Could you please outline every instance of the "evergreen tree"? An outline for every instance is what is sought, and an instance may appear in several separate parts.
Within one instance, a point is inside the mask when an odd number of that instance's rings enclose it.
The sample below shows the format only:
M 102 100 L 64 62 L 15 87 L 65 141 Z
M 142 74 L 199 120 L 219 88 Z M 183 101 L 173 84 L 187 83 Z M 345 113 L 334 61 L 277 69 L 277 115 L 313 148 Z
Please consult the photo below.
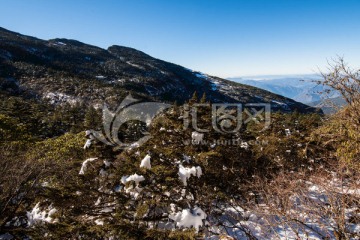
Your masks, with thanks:
M 87 110 L 85 114 L 84 121 L 84 125 L 85 129 L 96 129 L 100 127 L 101 125 L 101 116 L 100 114 L 94 107 L 90 106 Z
M 200 103 L 206 103 L 206 93 L 204 92 L 201 98 Z
M 197 91 L 195 91 L 192 96 L 192 97 L 189 101 L 190 104 L 193 104 L 198 102 L 198 96 Z

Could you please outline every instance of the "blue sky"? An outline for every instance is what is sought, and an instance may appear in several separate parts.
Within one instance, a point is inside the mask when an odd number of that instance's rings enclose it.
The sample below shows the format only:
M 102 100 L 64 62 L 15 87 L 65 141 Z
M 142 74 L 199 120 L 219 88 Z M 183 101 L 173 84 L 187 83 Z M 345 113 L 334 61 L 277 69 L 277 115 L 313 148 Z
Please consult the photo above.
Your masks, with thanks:
M 360 0 L 212 0 L 69 0 L 55 1 L 41 0 L 0 0 L 0 26 L 11 30 L 45 39 L 60 37 L 75 39 L 105 48 L 114 44 L 132 47 L 145 52 L 157 58 L 176 63 L 192 69 L 223 77 L 272 74 L 292 74 L 313 73 L 325 66 L 328 60 L 337 56 L 344 56 L 346 61 L 355 66 L 360 65 Z

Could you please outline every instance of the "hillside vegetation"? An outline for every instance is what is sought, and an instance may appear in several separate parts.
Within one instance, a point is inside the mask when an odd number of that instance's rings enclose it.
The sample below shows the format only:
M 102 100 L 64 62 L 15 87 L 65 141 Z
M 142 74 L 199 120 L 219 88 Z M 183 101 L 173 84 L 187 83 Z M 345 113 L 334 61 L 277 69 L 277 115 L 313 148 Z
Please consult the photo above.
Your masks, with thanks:
M 149 75 L 150 80 L 145 77 L 148 71 L 135 67 L 143 76 L 141 84 L 113 85 L 111 75 L 103 69 L 120 67 L 118 74 L 133 74 L 135 60 L 124 70 L 124 63 L 117 65 L 123 55 L 130 54 L 133 59 L 148 58 L 151 64 L 161 64 L 157 60 L 136 51 L 117 47 L 104 50 L 70 40 L 60 39 L 45 41 L 19 35 L 16 41 L 8 40 L 15 37 L 13 33 L 2 30 L 5 34 L 0 36 L 2 66 L 7 66 L 1 71 L 0 86 L 0 166 L 0 236 L 4 239 L 291 239 L 359 239 L 360 223 L 360 194 L 359 190 L 360 150 L 359 123 L 360 115 L 360 71 L 349 69 L 341 59 L 323 77 L 327 86 L 340 92 L 348 105 L 332 116 L 325 116 L 304 105 L 268 92 L 196 73 L 165 62 L 159 67 L 178 68 L 179 86 L 163 85 L 172 89 L 158 92 L 164 82 L 158 83 L 157 95 L 150 95 L 143 86 L 157 78 Z M 132 144 L 124 149 L 104 144 L 94 134 L 103 130 L 104 115 L 114 117 L 99 106 L 100 100 L 107 100 L 110 111 L 115 112 L 114 105 L 126 97 L 129 92 L 144 102 L 151 100 L 171 101 L 180 99 L 178 103 L 159 114 L 149 123 L 128 120 L 116 134 L 122 141 L 132 143 L 148 133 L 151 138 L 142 144 Z M 271 123 L 267 129 L 262 128 L 265 118 L 254 116 L 234 133 L 225 134 L 210 128 L 208 132 L 202 133 L 190 126 L 184 129 L 185 114 L 188 108 L 201 104 L 206 106 L 198 109 L 197 116 L 199 127 L 204 128 L 213 124 L 211 104 L 229 101 L 245 103 L 255 99 L 271 104 Z M 74 65 L 80 56 L 77 72 L 62 59 L 72 53 L 74 47 L 78 55 L 73 56 Z M 102 64 L 82 64 L 90 49 Z M 215 80 L 224 88 L 233 89 L 226 92 L 211 87 Z M 22 49 L 29 42 L 41 50 Z M 172 90 L 183 84 L 184 94 Z M 100 73 L 112 81 L 104 81 Z M 47 66 L 49 56 L 54 56 Z M 89 80 L 90 73 L 95 79 Z

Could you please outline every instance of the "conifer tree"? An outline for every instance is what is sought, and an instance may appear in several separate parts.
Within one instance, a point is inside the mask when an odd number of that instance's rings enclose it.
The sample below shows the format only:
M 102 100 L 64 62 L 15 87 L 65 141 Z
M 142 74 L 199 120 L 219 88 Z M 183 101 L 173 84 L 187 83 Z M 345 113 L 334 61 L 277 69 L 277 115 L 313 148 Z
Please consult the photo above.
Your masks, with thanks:
M 97 110 L 92 106 L 90 106 L 85 114 L 84 121 L 84 127 L 87 129 L 96 129 L 101 126 L 101 116 Z
M 199 99 L 198 100 L 198 96 L 197 91 L 195 91 L 192 96 L 192 97 L 189 101 L 190 105 L 191 104 L 197 103 Z
M 200 103 L 206 103 L 206 93 L 204 92 L 201 98 Z

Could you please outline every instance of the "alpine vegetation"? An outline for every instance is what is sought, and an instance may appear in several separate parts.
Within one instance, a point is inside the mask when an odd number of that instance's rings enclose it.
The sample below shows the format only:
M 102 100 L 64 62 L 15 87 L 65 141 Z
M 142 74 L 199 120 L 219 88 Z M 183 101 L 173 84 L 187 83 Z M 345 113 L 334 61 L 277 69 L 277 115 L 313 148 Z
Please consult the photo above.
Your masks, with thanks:
M 251 239 L 359 239 L 360 233 L 360 134 L 360 71 L 349 67 L 341 58 L 333 63 L 323 75 L 321 84 L 340 93 L 347 104 L 332 115 L 325 115 L 318 109 L 261 89 L 233 82 L 163 61 L 131 48 L 114 46 L 104 49 L 69 39 L 42 40 L 16 33 L 0 28 L 0 163 L 2 170 L 0 177 L 0 239 Z

